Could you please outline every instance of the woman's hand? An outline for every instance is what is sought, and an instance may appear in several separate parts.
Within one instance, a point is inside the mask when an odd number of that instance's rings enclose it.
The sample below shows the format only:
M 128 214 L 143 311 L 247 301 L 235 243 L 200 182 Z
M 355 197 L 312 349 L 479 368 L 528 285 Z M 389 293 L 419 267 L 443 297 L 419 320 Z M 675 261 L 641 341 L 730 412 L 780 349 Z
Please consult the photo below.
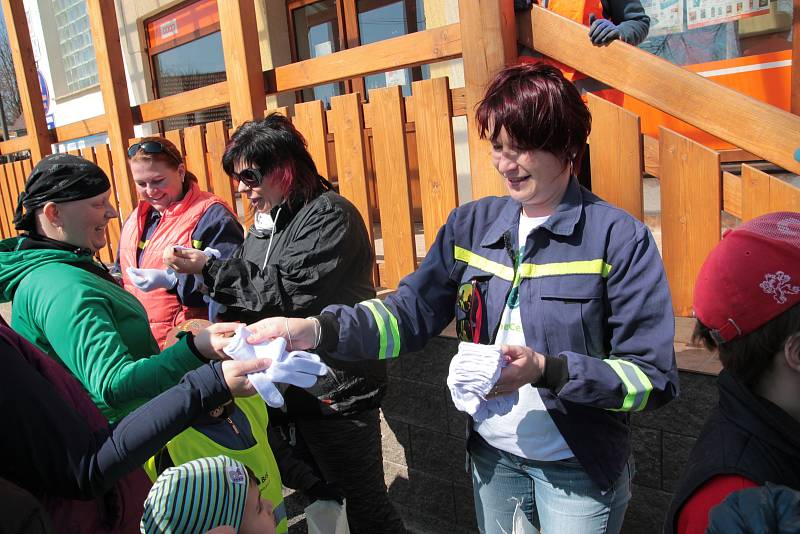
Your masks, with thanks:
M 194 341 L 196 347 L 208 360 L 221 359 L 227 359 L 227 356 L 222 351 L 227 345 L 237 329 L 242 324 L 230 322 L 228 323 L 219 323 L 213 324 L 195 334 Z
M 287 348 L 293 350 L 302 350 L 315 348 L 319 327 L 315 320 L 308 319 L 277 317 L 271 317 L 246 326 L 253 334 L 246 341 L 251 344 L 257 344 L 270 341 L 281 336 L 287 340 Z
M 257 392 L 247 377 L 249 374 L 265 370 L 271 365 L 272 360 L 268 358 L 258 358 L 251 360 L 227 360 L 222 362 L 222 370 L 224 379 L 233 397 L 244 397 L 253 395 Z
M 164 264 L 178 273 L 185 274 L 200 274 L 208 260 L 208 255 L 204 252 L 196 249 L 180 248 L 173 246 L 169 246 L 164 249 L 162 257 Z
M 508 365 L 502 369 L 500 377 L 491 391 L 489 398 L 510 394 L 517 390 L 524 385 L 533 383 L 539 380 L 544 373 L 545 361 L 545 356 L 527 347 L 503 345 L 500 350 Z

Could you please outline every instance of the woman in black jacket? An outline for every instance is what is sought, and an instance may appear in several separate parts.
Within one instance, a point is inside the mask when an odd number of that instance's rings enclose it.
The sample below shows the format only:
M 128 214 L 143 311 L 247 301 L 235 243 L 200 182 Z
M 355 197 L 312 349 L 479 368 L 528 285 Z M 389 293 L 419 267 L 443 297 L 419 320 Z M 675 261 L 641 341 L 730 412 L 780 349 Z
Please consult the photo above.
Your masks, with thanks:
M 165 264 L 180 273 L 202 274 L 212 300 L 228 309 L 220 314 L 221 319 L 251 322 L 271 316 L 306 317 L 317 314 L 330 303 L 351 305 L 376 297 L 372 282 L 373 252 L 364 223 L 356 208 L 333 190 L 329 182 L 319 175 L 302 136 L 283 115 L 272 114 L 262 120 L 245 123 L 233 134 L 223 157 L 223 169 L 238 183 L 238 191 L 248 198 L 255 212 L 255 222 L 239 252 L 227 260 L 214 259 L 199 251 L 168 248 L 164 253 Z M 290 437 L 296 435 L 298 447 L 304 448 L 324 479 L 339 486 L 347 500 L 348 521 L 352 534 L 406 532 L 387 495 L 383 473 L 378 409 L 386 387 L 386 362 L 348 362 L 326 361 L 331 371 L 306 390 L 291 386 L 284 392 Z M 270 421 L 275 422 L 281 415 L 271 412 Z

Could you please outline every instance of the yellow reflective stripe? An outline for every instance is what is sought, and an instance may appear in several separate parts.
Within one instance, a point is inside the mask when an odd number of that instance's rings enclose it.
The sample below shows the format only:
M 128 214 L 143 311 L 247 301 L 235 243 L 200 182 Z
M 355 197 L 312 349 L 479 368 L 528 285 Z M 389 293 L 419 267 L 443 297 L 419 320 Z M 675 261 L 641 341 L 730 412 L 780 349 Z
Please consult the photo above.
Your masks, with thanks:
M 456 260 L 462 261 L 471 266 L 509 281 L 513 281 L 514 277 L 514 270 L 512 267 L 503 265 L 478 255 L 462 247 L 454 246 L 454 256 Z
M 138 243 L 138 248 L 142 250 L 144 250 L 147 245 L 149 242 L 149 240 L 143 240 Z
M 369 308 L 375 318 L 378 327 L 380 338 L 379 359 L 393 358 L 399 355 L 400 349 L 400 338 L 398 325 L 396 317 L 392 314 L 382 301 L 378 299 L 373 299 L 360 303 Z
M 606 263 L 601 259 L 596 259 L 592 260 L 588 260 L 565 262 L 540 264 L 522 263 L 519 269 L 522 278 L 534 278 L 550 276 L 588 274 L 597 274 L 604 278 L 607 278 L 612 269 L 611 265 Z
M 641 411 L 646 406 L 649 395 L 653 388 L 652 383 L 643 371 L 636 365 L 630 362 L 619 359 L 605 359 L 604 362 L 610 366 L 618 376 L 625 386 L 626 390 L 626 394 L 621 407 L 617 409 L 611 409 L 611 411 Z
M 192 247 L 199 250 L 203 248 L 202 245 L 202 241 L 198 240 L 192 240 Z
M 518 278 L 535 278 L 551 276 L 586 274 L 596 274 L 607 279 L 613 267 L 600 259 L 538 264 L 526 263 L 520 264 L 516 277 L 513 267 L 502 265 L 461 247 L 454 246 L 454 256 L 456 260 L 464 262 L 471 266 L 514 283 L 518 286 Z
M 360 303 L 370 310 L 375 320 L 379 333 L 379 350 L 378 359 L 386 359 L 387 337 L 386 326 L 384 321 L 374 304 L 373 301 L 365 301 Z

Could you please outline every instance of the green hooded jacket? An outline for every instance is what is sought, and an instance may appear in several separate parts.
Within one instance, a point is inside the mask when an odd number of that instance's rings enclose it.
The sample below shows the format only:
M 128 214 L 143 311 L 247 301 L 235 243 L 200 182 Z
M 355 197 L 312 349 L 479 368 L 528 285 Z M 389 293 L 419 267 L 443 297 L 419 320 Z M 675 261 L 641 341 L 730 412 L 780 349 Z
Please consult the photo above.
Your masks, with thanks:
M 63 364 L 83 385 L 95 403 L 110 421 L 116 421 L 137 407 L 177 383 L 186 372 L 202 365 L 201 360 L 191 351 L 185 339 L 159 353 L 159 347 L 151 333 L 145 309 L 136 298 L 119 286 L 75 265 L 84 262 L 94 262 L 90 255 L 55 249 L 20 249 L 24 236 L 0 241 L 0 302 L 12 301 L 12 327 L 31 342 Z

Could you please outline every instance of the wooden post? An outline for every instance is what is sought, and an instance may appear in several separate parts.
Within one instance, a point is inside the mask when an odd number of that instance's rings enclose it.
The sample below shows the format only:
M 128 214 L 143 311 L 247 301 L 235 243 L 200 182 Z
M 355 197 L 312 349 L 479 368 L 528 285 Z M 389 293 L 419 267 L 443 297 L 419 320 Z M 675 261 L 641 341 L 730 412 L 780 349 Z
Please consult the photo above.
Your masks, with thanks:
M 249 120 L 263 117 L 265 105 L 265 92 L 257 30 L 254 0 L 220 0 L 218 4 L 221 33 L 229 91 L 231 115 L 234 128 Z
M 791 79 L 791 112 L 800 116 L 800 0 L 793 0 L 792 17 L 792 56 Z
M 512 0 L 459 0 L 460 23 L 468 125 L 468 140 L 473 199 L 489 195 L 505 195 L 507 191 L 492 164 L 490 158 L 490 142 L 480 139 L 474 117 L 475 109 L 493 75 L 516 58 L 516 27 Z
M 672 295 L 673 307 L 676 316 L 690 317 L 692 313 L 692 296 L 696 278 L 707 255 L 720 240 L 721 228 L 722 190 L 719 153 L 662 126 L 660 130 L 660 160 L 662 253 L 664 264 Z
M 593 94 L 588 94 L 588 103 L 592 116 L 592 129 L 589 138 L 591 154 L 590 160 L 593 192 L 605 200 L 628 212 L 639 220 L 644 220 L 642 171 L 643 165 L 642 137 L 640 129 L 640 117 Z
M 131 213 L 136 203 L 136 195 L 127 160 L 127 149 L 129 140 L 134 137 L 132 112 L 129 99 L 114 2 L 103 0 L 87 0 L 86 5 L 96 56 L 98 75 L 108 126 L 108 135 L 117 195 L 119 200 L 120 214 L 122 221 Z
M 23 0 L 2 0 L 2 5 L 17 81 L 22 111 L 24 117 L 30 143 L 31 156 L 34 162 L 38 162 L 41 158 L 51 153 L 50 135 L 47 127 L 42 99 L 41 89 L 39 84 Z

